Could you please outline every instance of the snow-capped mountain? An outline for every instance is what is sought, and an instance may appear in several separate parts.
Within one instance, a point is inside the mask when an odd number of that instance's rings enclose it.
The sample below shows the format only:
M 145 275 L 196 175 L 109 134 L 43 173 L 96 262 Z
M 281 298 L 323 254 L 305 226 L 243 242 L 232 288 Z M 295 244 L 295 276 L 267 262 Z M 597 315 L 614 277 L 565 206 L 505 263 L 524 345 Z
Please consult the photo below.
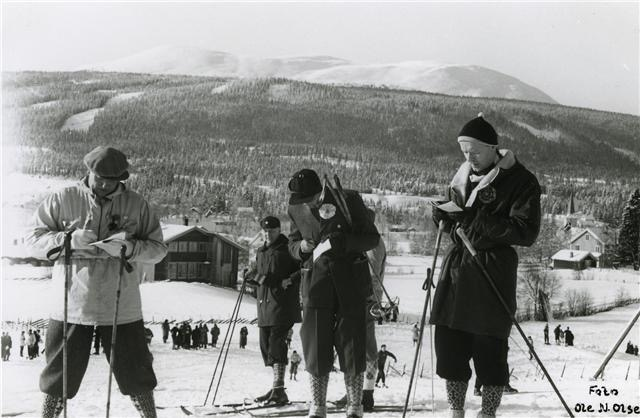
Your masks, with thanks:
M 347 85 L 371 85 L 464 96 L 516 99 L 553 103 L 558 103 L 540 90 L 513 77 L 481 66 L 445 64 L 428 61 L 412 61 L 382 64 L 356 64 L 343 59 L 329 56 L 302 56 L 271 58 L 260 58 L 234 55 L 229 53 L 193 47 L 173 46 L 161 46 L 113 61 L 90 66 L 82 69 L 105 71 L 164 74 L 179 74 L 205 76 L 238 77 L 283 77 L 319 83 Z

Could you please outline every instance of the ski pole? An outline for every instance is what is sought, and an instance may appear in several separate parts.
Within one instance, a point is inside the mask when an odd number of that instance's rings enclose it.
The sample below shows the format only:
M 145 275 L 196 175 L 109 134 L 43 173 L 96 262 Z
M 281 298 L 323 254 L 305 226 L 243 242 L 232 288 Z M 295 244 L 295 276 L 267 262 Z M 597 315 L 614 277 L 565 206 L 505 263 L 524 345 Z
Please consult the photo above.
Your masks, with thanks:
M 63 417 L 67 418 L 68 377 L 68 348 L 67 344 L 68 340 L 68 294 L 71 276 L 71 240 L 73 229 L 65 233 L 64 241 L 63 245 L 64 249 L 65 277 L 64 290 L 64 309 L 63 332 L 63 411 L 64 409 Z
M 121 289 L 121 285 L 127 263 L 126 256 L 126 245 L 122 245 L 120 251 L 120 264 L 119 275 L 116 292 L 114 315 L 112 327 L 111 343 L 109 361 L 109 372 L 106 411 L 106 418 L 109 418 L 111 394 L 112 380 L 115 358 L 115 354 L 117 330 L 117 322 Z
M 422 289 L 426 291 L 425 301 L 421 318 L 419 337 L 416 347 L 409 384 L 403 410 L 403 418 L 406 416 L 407 409 L 414 380 L 422 343 L 427 311 L 430 302 L 433 277 L 435 270 L 443 232 L 446 224 L 441 220 L 438 226 L 438 230 L 436 238 L 435 250 L 431 268 L 427 269 L 427 276 L 423 284 Z
M 216 377 L 218 368 L 224 351 L 227 346 L 231 344 L 231 338 L 229 338 L 231 327 L 231 321 L 237 317 L 237 312 L 239 312 L 239 308 L 242 297 L 242 289 L 244 288 L 246 280 L 246 276 L 243 280 L 243 284 L 241 288 L 241 292 L 239 293 L 231 315 L 231 319 L 227 328 L 216 363 L 214 370 L 206 396 L 202 406 L 206 406 L 212 387 Z M 246 275 L 246 269 L 245 271 L 245 277 Z
M 229 350 L 233 334 L 237 321 L 241 304 L 242 298 L 245 292 L 246 288 L 246 280 L 243 280 L 243 283 L 240 292 L 239 298 L 238 307 L 235 318 L 233 320 L 233 324 L 230 335 L 229 342 L 226 349 L 220 373 L 212 401 L 212 405 L 215 405 L 215 402 L 224 371 Z
M 477 252 L 464 232 L 461 228 L 457 228 L 456 233 L 460 238 L 471 255 L 473 259 L 497 297 L 510 318 L 512 323 L 516 328 L 536 360 L 541 369 L 570 417 L 574 417 L 570 409 L 537 354 L 533 346 L 528 340 L 526 336 L 515 317 L 509 308 L 505 300 L 496 286 L 494 281 L 479 258 Z

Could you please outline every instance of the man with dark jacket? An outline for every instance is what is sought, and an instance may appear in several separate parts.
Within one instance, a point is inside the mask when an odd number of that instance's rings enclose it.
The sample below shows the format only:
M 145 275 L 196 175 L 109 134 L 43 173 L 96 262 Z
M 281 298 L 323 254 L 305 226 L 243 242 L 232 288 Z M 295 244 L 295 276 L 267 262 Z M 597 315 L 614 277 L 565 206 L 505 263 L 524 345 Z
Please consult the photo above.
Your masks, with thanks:
M 376 387 L 378 387 L 378 382 L 382 381 L 382 386 L 386 388 L 386 377 L 384 368 L 386 363 L 387 357 L 393 357 L 394 362 L 398 362 L 396 356 L 392 353 L 386 350 L 386 345 L 383 344 L 377 354 L 377 366 L 378 372 L 375 384 Z
M 289 402 L 284 386 L 284 382 L 288 360 L 287 336 L 294 323 L 301 322 L 301 317 L 299 303 L 299 288 L 300 276 L 298 264 L 290 255 L 288 249 L 288 240 L 281 232 L 279 219 L 273 216 L 267 216 L 260 221 L 265 244 L 258 249 L 254 268 L 248 273 L 249 283 L 257 286 L 257 306 L 260 347 L 265 366 L 273 368 L 273 381 L 272 388 L 263 395 L 257 398 L 256 401 L 278 404 L 285 404 Z
M 435 344 L 437 360 L 437 374 L 446 380 L 447 395 L 453 416 L 463 416 L 466 391 L 471 374 L 468 360 L 473 359 L 479 378 L 483 383 L 481 416 L 494 416 L 502 397 L 503 387 L 507 384 L 509 373 L 507 362 L 508 339 L 512 324 L 509 316 L 456 233 L 459 227 L 465 232 L 512 312 L 516 310 L 516 276 L 518 257 L 513 245 L 530 246 L 535 242 L 540 228 L 540 187 L 534 175 L 518 162 L 511 150 L 498 150 L 497 133 L 481 114 L 464 125 L 458 136 L 458 142 L 466 160 L 455 175 L 447 192 L 448 199 L 463 210 L 451 211 L 451 204 L 446 210 L 434 207 L 433 215 L 436 224 L 443 220 L 454 241 L 443 262 L 442 271 L 435 294 L 430 322 L 435 325 Z
M 214 347 L 218 346 L 217 345 L 217 341 L 220 334 L 220 330 L 216 323 L 214 323 L 214 324 L 210 332 L 211 332 L 211 345 Z
M 351 190 L 343 191 L 346 209 L 343 213 L 341 198 L 337 200 L 329 186 L 323 187 L 316 172 L 309 169 L 303 169 L 294 174 L 289 183 L 290 196 L 288 212 L 292 222 L 289 246 L 290 254 L 302 264 L 302 277 L 303 321 L 301 329 L 301 338 L 306 368 L 310 375 L 311 391 L 312 398 L 309 413 L 311 417 L 324 417 L 326 413 L 326 397 L 329 374 L 332 369 L 334 346 L 344 377 L 347 395 L 347 417 L 361 417 L 363 413 L 362 405 L 363 373 L 366 367 L 366 302 L 372 291 L 369 268 L 365 252 L 373 248 L 378 244 L 380 237 L 359 194 Z
M 162 333 L 163 343 L 166 343 L 168 339 L 170 331 L 170 325 L 168 320 L 166 318 L 162 325 Z

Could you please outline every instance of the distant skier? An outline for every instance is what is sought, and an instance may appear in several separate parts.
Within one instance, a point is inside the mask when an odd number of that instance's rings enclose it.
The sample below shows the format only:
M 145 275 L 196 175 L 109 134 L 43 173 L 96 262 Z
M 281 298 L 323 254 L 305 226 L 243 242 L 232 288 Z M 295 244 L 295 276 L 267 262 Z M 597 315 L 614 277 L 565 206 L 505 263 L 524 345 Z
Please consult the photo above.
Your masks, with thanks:
M 216 323 L 215 322 L 210 332 L 211 334 L 211 344 L 214 348 L 215 347 L 217 346 L 217 342 L 220 334 L 220 330 Z
M 21 331 L 20 340 L 20 357 L 24 357 L 23 353 L 26 343 L 25 330 Z
M 549 345 L 550 344 L 549 339 L 549 325 L 550 324 L 546 323 L 543 331 L 544 337 L 544 343 L 545 345 Z
M 175 350 L 179 349 L 181 344 L 180 343 L 180 330 L 176 324 L 171 330 L 172 345 L 172 349 Z
M 245 349 L 247 344 L 248 334 L 248 330 L 246 326 L 243 326 L 240 331 L 240 339 L 239 346 L 241 349 Z
M 413 346 L 415 347 L 418 342 L 419 338 L 420 330 L 417 323 L 413 326 L 412 332 Z
M 569 327 L 567 327 L 564 333 L 565 343 L 566 346 L 573 346 L 574 344 L 574 335 L 572 331 L 571 331 Z
M 298 367 L 301 362 L 301 358 L 299 354 L 298 354 L 296 350 L 295 349 L 292 353 L 290 360 L 291 367 L 290 370 L 290 379 L 297 380 L 297 375 Z
M 386 363 L 387 357 L 390 357 L 394 359 L 394 362 L 398 362 L 396 356 L 392 353 L 386 350 L 386 346 L 387 345 L 383 344 L 377 354 L 377 364 L 378 372 L 375 384 L 376 387 L 379 387 L 378 384 L 382 380 L 382 387 L 387 388 L 386 381 L 386 377 L 384 368 Z
M 533 340 L 531 336 L 528 336 L 527 339 L 531 347 L 533 347 Z M 533 352 L 530 348 L 529 350 L 529 360 L 532 360 L 533 358 Z
M 162 325 L 162 333 L 163 343 L 166 343 L 169 337 L 170 331 L 170 325 L 168 319 L 165 319 L 165 320 Z
M 561 330 L 561 326 L 560 324 L 555 327 L 554 329 L 554 333 L 555 341 L 556 345 L 560 345 L 560 338 Z

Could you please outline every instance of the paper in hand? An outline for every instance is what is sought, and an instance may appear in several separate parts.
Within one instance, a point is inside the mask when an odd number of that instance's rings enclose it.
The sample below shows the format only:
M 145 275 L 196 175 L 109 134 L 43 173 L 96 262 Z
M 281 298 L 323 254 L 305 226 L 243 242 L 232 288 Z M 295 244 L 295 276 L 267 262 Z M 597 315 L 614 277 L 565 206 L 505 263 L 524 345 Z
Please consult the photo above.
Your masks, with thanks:
M 92 242 L 94 243 L 88 244 L 105 250 L 109 249 L 113 250 L 116 246 L 119 249 L 122 245 L 126 245 L 126 231 L 122 231 L 118 233 L 110 236 L 100 241 Z
M 324 253 L 332 248 L 331 244 L 329 239 L 327 239 L 314 248 L 313 253 L 313 262 L 314 262 Z
M 437 208 L 445 212 L 451 213 L 454 212 L 461 212 L 464 210 L 461 208 L 452 201 L 450 201 L 439 205 L 436 205 Z

